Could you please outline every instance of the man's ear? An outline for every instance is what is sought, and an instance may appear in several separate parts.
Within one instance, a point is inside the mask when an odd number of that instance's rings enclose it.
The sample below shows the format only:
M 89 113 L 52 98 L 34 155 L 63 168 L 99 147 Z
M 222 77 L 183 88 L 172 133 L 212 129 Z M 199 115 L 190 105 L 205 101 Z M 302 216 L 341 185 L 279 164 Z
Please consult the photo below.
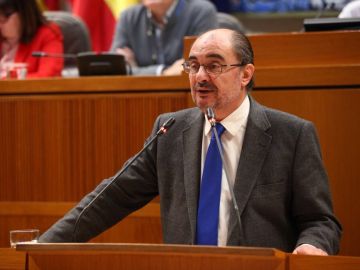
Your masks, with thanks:
M 253 76 L 254 75 L 255 67 L 253 64 L 247 64 L 247 65 L 243 67 L 243 74 L 242 81 L 241 81 L 243 86 L 245 87 L 249 83 Z

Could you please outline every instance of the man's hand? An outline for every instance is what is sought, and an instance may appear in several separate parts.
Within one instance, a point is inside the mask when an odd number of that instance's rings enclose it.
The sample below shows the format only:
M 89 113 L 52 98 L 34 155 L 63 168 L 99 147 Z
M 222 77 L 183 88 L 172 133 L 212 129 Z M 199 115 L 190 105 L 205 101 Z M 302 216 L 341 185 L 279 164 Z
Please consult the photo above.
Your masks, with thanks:
M 313 255 L 326 256 L 328 255 L 327 252 L 326 252 L 321 249 L 315 247 L 315 246 L 308 244 L 303 244 L 299 246 L 293 251 L 293 254 L 304 255 Z
M 182 64 L 184 61 L 184 59 L 178 59 L 170 66 L 163 71 L 162 75 L 170 76 L 173 75 L 181 75 L 183 68 L 182 69 Z
M 118 48 L 116 49 L 116 53 L 123 55 L 125 58 L 125 59 L 131 66 L 136 67 L 137 65 L 133 51 L 129 48 L 127 47 L 123 47 L 125 48 Z

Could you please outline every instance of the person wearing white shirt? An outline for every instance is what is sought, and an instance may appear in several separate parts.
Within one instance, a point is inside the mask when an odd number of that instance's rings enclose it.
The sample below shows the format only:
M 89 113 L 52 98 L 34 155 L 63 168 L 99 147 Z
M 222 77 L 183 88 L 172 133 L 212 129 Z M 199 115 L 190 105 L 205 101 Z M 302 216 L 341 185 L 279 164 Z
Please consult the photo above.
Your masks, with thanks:
M 183 67 L 189 78 L 192 99 L 197 107 L 160 115 L 155 122 L 150 139 L 154 136 L 162 125 L 172 116 L 176 121 L 165 135 L 160 137 L 125 171 L 117 178 L 110 178 L 102 183 L 62 219 L 40 237 L 40 242 L 87 241 L 108 228 L 159 195 L 160 201 L 163 241 L 168 244 L 268 247 L 298 254 L 324 255 L 337 253 L 342 229 L 333 212 L 329 186 L 314 125 L 310 121 L 260 105 L 251 95 L 255 70 L 253 49 L 249 41 L 243 34 L 227 29 L 215 29 L 200 35 L 193 44 Z M 220 126 L 225 163 L 212 161 L 219 161 L 213 137 L 209 145 L 211 132 L 206 113 L 210 107 L 215 113 L 216 126 Z M 234 199 L 237 203 L 238 215 L 233 205 Z M 229 193 L 232 188 L 234 197 Z M 226 166 L 228 173 L 223 173 Z
M 360 18 L 360 0 L 357 0 L 349 2 L 344 8 L 343 8 L 338 16 L 338 18 Z

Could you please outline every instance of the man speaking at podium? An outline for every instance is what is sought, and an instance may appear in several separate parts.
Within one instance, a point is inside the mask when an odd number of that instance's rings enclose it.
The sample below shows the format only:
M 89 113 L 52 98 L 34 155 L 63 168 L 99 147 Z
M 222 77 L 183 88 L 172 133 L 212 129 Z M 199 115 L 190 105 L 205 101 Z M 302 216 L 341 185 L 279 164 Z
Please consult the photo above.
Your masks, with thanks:
M 251 45 L 245 36 L 228 29 L 217 29 L 205 33 L 197 38 L 183 67 L 189 75 L 192 97 L 197 107 L 159 116 L 154 125 L 152 138 L 158 133 L 159 127 L 172 116 L 176 121 L 165 135 L 146 145 L 144 152 L 126 164 L 120 173 L 114 177 L 104 181 L 74 208 L 40 237 L 40 242 L 85 242 L 112 226 L 132 212 L 142 207 L 156 196 L 160 196 L 162 228 L 164 242 L 169 244 L 226 245 L 235 245 L 257 247 L 270 247 L 297 254 L 325 255 L 338 253 L 341 226 L 333 214 L 331 198 L 327 176 L 321 157 L 320 148 L 315 129 L 312 123 L 292 115 L 262 106 L 248 94 L 253 85 L 254 63 Z

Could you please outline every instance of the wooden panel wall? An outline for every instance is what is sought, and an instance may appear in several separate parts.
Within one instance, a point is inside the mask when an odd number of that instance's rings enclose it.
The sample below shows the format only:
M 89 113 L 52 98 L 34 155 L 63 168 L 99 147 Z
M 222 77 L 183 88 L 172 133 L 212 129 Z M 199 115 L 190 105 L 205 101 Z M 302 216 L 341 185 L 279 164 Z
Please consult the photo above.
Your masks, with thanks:
M 0 232 L 1 246 L 5 247 L 9 246 L 9 230 L 29 228 L 36 228 L 43 232 L 48 229 L 48 227 L 59 219 L 76 204 L 69 202 L 40 202 L 36 201 L 18 202 L 11 202 L 0 202 Z M 124 220 L 115 226 L 93 239 L 92 242 L 103 242 L 108 243 L 112 242 L 133 243 L 162 243 L 159 203 L 155 201 L 150 203 L 143 208 L 133 213 Z
M 283 33 L 267 35 L 255 35 L 249 36 L 254 51 L 255 75 L 255 84 L 257 89 L 267 89 L 272 88 L 279 89 L 284 88 L 315 87 L 328 87 L 333 88 L 337 86 L 341 87 L 346 85 L 350 86 L 360 84 L 360 51 L 357 49 L 360 45 L 360 31 L 347 31 L 341 32 L 330 31 L 326 32 L 296 33 Z M 189 54 L 191 46 L 196 37 L 187 37 L 184 41 L 184 57 L 187 58 Z
M 0 172 L 0 201 L 76 201 L 87 192 L 91 190 L 99 180 L 113 175 L 122 165 L 124 161 L 140 150 L 146 137 L 150 134 L 154 120 L 158 114 L 162 112 L 178 110 L 187 106 L 186 93 L 165 93 L 156 94 L 152 93 L 145 94 L 96 94 L 13 96 L 0 99 L 0 129 L 1 135 L 0 148 L 4 154 L 0 156 L 0 162 L 4 167 Z
M 0 246 L 8 246 L 8 231 L 15 228 L 34 227 L 44 230 L 104 178 L 111 176 L 119 169 L 124 161 L 139 150 L 151 130 L 154 119 L 159 113 L 176 110 L 192 106 L 186 76 L 173 77 L 99 77 L 68 79 L 52 79 L 0 82 Z M 289 112 L 313 121 L 317 127 L 333 194 L 335 211 L 344 227 L 344 235 L 341 247 L 341 254 L 359 256 L 360 222 L 358 196 L 360 173 L 357 169 L 360 132 L 359 128 L 360 102 L 360 53 L 353 48 L 353 43 L 360 45 L 359 32 L 340 33 L 339 37 L 350 43 L 348 51 L 342 40 L 334 38 L 333 34 L 288 34 L 251 37 L 256 54 L 269 60 L 257 59 L 256 86 L 252 94 L 260 103 Z M 134 215 L 95 240 L 107 242 L 161 242 L 161 232 L 158 201 L 154 201 L 152 211 L 145 210 L 141 217 Z M 317 45 L 312 47 L 305 43 L 301 53 L 309 56 L 307 61 L 281 59 L 271 56 L 273 50 L 288 50 L 309 38 Z M 333 46 L 334 50 L 324 48 L 325 55 L 317 55 L 321 44 L 325 47 Z M 316 61 L 311 61 L 311 54 L 315 55 Z M 329 53 L 338 60 L 330 60 Z M 271 40 L 276 42 L 277 46 L 271 46 Z M 262 52 L 269 48 L 268 55 Z M 286 51 L 287 58 L 293 55 Z
M 122 167 L 123 163 L 142 148 L 144 141 L 151 131 L 153 123 L 158 114 L 189 107 L 189 92 L 187 88 L 188 82 L 180 77 L 153 78 L 115 77 L 97 77 L 92 78 L 15 81 L 0 82 L 0 148 L 2 152 L 0 159 L 0 246 L 9 246 L 9 229 L 39 228 L 42 233 L 52 224 L 61 217 L 79 200 L 103 179 L 111 176 Z M 151 205 L 130 216 L 123 222 L 93 240 L 103 242 L 131 242 L 162 243 L 158 200 L 155 200 Z

